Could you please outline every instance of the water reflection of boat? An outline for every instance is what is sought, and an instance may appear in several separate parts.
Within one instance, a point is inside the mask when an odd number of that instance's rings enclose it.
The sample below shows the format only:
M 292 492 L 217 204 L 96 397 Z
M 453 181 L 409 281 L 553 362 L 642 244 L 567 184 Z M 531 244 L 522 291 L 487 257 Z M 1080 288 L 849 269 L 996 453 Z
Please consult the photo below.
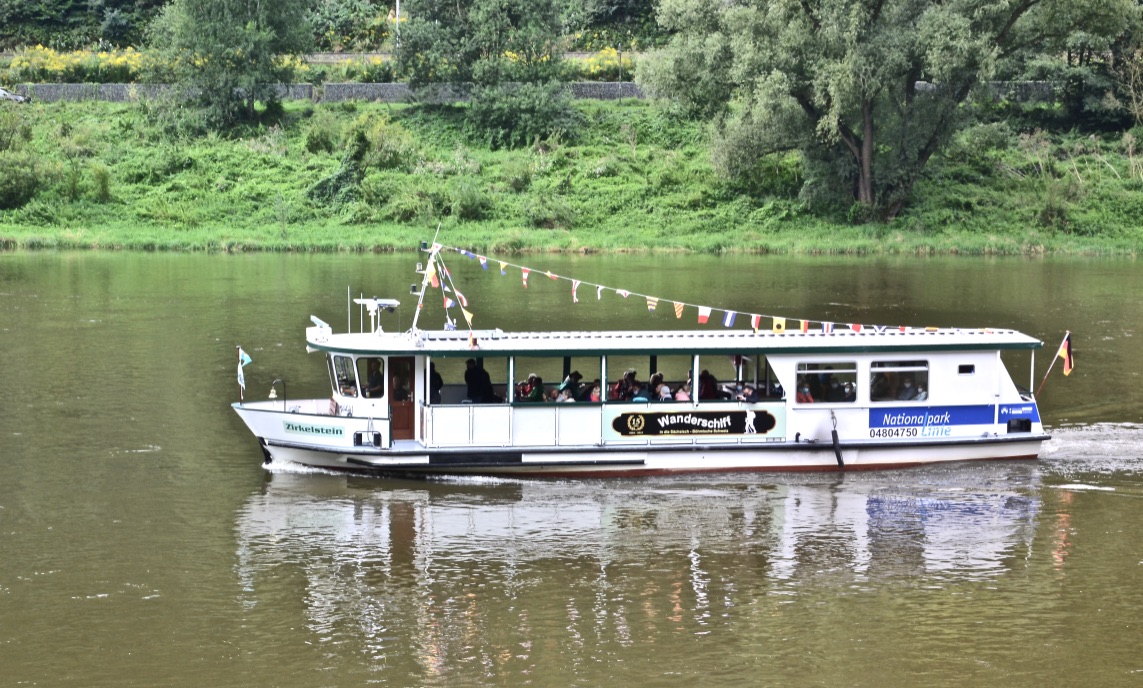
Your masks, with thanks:
M 235 403 L 234 408 L 261 444 L 265 458 L 340 470 L 402 475 L 479 474 L 549 476 L 651 475 L 708 472 L 863 469 L 982 459 L 1035 458 L 1046 438 L 1035 399 L 1016 388 L 1001 355 L 1041 348 L 1041 341 L 1012 330 L 820 325 L 820 329 L 775 327 L 770 331 L 735 330 L 576 332 L 426 331 L 385 332 L 380 325 L 382 314 L 400 305 L 392 299 L 356 300 L 369 315 L 369 328 L 337 334 L 318 317 L 306 333 L 307 348 L 325 353 L 331 388 L 330 398 Z M 709 361 L 733 361 L 733 389 L 717 388 Z M 542 378 L 565 380 L 560 389 L 576 403 L 544 403 Z M 657 373 L 641 383 L 633 371 L 620 373 L 631 360 Z M 458 366 L 449 385 L 433 371 L 450 363 Z M 442 247 L 432 246 L 429 265 L 438 260 Z
M 704 581 L 714 573 L 741 579 L 742 590 L 817 577 L 825 572 L 855 580 L 933 575 L 945 578 L 974 578 L 1000 575 L 1030 552 L 1039 508 L 1038 475 L 1032 466 L 1008 463 L 968 471 L 924 469 L 887 482 L 866 474 L 820 477 L 790 476 L 778 481 L 682 481 L 559 483 L 516 482 L 472 484 L 378 482 L 325 475 L 269 474 L 264 491 L 250 498 L 237 516 L 239 567 L 248 593 L 257 596 L 261 573 L 283 567 L 300 567 L 323 595 L 310 597 L 312 604 L 352 604 L 379 580 L 411 591 L 424 586 L 503 586 L 526 570 L 559 580 L 585 561 L 591 569 L 615 571 L 635 586 L 662 586 L 681 569 Z

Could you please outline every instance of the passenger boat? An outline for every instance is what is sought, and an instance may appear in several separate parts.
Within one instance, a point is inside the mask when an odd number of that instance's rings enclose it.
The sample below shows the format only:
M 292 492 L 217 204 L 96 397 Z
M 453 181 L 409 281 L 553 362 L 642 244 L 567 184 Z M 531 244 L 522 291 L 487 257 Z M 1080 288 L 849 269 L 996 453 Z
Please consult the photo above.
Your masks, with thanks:
M 260 442 L 265 462 L 282 461 L 335 470 L 396 475 L 623 476 L 705 472 L 866 470 L 984 459 L 1035 459 L 1047 438 L 1034 396 L 1016 386 L 1005 364 L 1006 357 L 1033 359 L 1043 342 L 1014 330 L 838 325 L 783 327 L 739 329 L 567 332 L 507 332 L 497 329 L 418 329 L 388 332 L 381 322 L 401 304 L 394 299 L 354 298 L 362 314 L 360 331 L 337 332 L 316 316 L 306 331 L 307 349 L 324 354 L 331 387 L 330 397 L 237 402 L 232 406 Z M 419 316 L 428 284 L 447 271 L 435 266 L 443 247 L 433 244 L 421 287 L 414 289 Z M 670 389 L 670 400 L 659 400 L 656 390 Z M 549 401 L 551 389 L 569 401 Z M 543 379 L 563 381 L 558 385 L 543 385 Z

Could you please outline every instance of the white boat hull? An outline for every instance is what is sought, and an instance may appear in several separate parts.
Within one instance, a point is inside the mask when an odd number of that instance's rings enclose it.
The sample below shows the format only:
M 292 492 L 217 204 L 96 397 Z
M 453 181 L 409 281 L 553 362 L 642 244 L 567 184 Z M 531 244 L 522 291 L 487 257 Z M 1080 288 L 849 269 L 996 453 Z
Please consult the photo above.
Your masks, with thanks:
M 691 440 L 673 445 L 583 446 L 504 447 L 484 446 L 456 446 L 426 447 L 416 440 L 392 441 L 385 449 L 343 441 L 344 446 L 300 440 L 278 431 L 285 421 L 297 426 L 340 429 L 325 431 L 330 437 L 346 439 L 363 432 L 367 438 L 385 424 L 377 420 L 271 412 L 264 408 L 235 407 L 259 439 L 266 459 L 331 470 L 398 475 L 504 475 L 527 476 L 632 476 L 711 472 L 822 471 L 888 469 L 936 463 L 984 460 L 1035 459 L 1047 435 L 1041 432 L 945 439 L 885 440 L 839 440 L 836 446 L 831 440 L 806 441 L 799 439 L 760 440 L 752 443 L 720 441 L 704 443 Z

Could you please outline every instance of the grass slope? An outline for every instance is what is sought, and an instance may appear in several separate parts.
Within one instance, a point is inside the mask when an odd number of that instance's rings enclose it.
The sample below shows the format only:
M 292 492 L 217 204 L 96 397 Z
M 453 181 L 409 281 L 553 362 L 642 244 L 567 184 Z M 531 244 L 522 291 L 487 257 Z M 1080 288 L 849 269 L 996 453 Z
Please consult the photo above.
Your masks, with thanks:
M 114 248 L 154 250 L 376 251 L 409 249 L 442 223 L 452 242 L 487 251 L 659 250 L 700 252 L 1037 254 L 1041 253 L 1134 254 L 1139 248 L 1143 213 L 1143 168 L 1130 137 L 1101 140 L 1016 132 L 1003 123 L 972 127 L 930 165 L 904 215 L 889 224 L 852 225 L 839 213 L 810 208 L 797 197 L 802 183 L 797 156 L 779 156 L 760 162 L 756 176 L 765 191 L 751 193 L 715 175 L 703 125 L 675 120 L 644 101 L 584 102 L 578 105 L 584 124 L 576 136 L 559 136 L 519 150 L 491 150 L 464 128 L 462 110 L 359 104 L 289 104 L 277 124 L 248 128 L 230 135 L 177 135 L 183 113 L 147 105 L 99 103 L 0 104 L 0 248 Z

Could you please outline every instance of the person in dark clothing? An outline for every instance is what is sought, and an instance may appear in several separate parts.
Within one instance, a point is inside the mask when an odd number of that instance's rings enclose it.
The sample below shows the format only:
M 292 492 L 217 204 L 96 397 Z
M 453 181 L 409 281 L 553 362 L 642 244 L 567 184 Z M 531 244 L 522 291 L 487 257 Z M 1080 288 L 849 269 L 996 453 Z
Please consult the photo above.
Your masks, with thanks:
M 435 370 L 435 363 L 430 363 L 430 404 L 441 404 L 441 391 L 443 387 L 443 379 L 439 373 Z
M 493 387 L 488 372 L 477 365 L 475 359 L 468 359 L 466 363 L 465 380 L 467 387 L 467 398 L 473 403 L 488 403 L 492 401 L 494 394 Z

